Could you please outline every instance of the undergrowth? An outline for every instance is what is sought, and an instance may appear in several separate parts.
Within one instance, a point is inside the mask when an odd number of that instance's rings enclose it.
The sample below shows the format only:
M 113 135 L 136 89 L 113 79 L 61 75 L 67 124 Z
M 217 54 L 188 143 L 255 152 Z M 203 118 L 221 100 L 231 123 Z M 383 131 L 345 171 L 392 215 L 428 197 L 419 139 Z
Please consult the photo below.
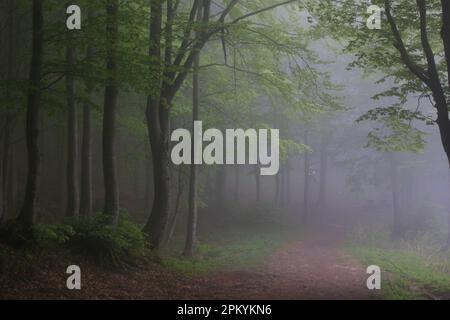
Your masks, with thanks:
M 59 224 L 52 224 L 38 223 L 30 229 L 25 229 L 19 224 L 13 221 L 8 223 L 0 229 L 0 241 L 17 251 L 21 251 L 23 255 L 38 254 L 43 251 L 58 248 L 68 249 L 74 254 L 83 256 L 105 267 L 124 269 L 136 266 L 141 261 L 151 258 L 151 254 L 146 237 L 140 226 L 131 222 L 126 212 L 121 212 L 117 226 L 113 227 L 109 222 L 109 217 L 103 214 L 97 214 L 87 219 L 67 221 Z M 8 265 L 6 250 L 4 247 L 0 253 L 0 272 L 2 265 Z
M 442 250 L 442 246 L 434 233 L 428 232 L 417 234 L 413 237 L 399 240 L 392 240 L 389 230 L 385 228 L 359 228 L 353 233 L 348 242 L 348 251 L 359 259 L 366 265 L 378 265 L 382 271 L 382 287 L 379 293 L 379 297 L 385 299 L 450 299 L 450 253 Z

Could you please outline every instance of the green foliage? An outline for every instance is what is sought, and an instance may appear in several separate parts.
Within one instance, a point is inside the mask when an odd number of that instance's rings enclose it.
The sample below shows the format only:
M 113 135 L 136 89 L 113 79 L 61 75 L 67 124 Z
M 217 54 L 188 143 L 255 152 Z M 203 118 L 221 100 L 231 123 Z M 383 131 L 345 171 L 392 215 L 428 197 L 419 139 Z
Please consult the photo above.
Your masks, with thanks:
M 418 120 L 425 121 L 429 124 L 433 124 L 433 121 L 424 116 L 418 111 L 415 112 L 396 106 L 385 108 L 378 108 L 371 110 L 356 120 L 360 122 L 369 120 L 381 122 L 385 126 L 375 128 L 368 136 L 368 147 L 374 147 L 377 151 L 388 152 L 397 152 L 404 151 L 419 152 L 423 150 L 425 145 L 424 137 L 425 133 L 415 128 L 411 125 L 413 120 Z
M 42 246 L 50 246 L 53 244 L 63 244 L 68 242 L 71 238 L 71 237 L 75 235 L 75 231 L 71 225 L 63 224 L 55 225 L 39 223 L 35 225 L 34 230 L 37 243 Z
M 0 229 L 0 240 L 5 243 L 17 248 L 32 249 L 42 249 L 65 243 L 74 235 L 74 229 L 69 225 L 60 224 L 52 225 L 54 224 L 36 223 L 31 229 L 25 228 L 21 224 L 14 220 L 12 220 Z
M 93 259 L 97 262 L 108 267 L 119 268 L 126 268 L 135 264 L 139 258 L 148 256 L 149 250 L 147 242 L 144 234 L 139 226 L 131 222 L 126 214 L 121 213 L 118 224 L 115 228 L 109 224 L 109 217 L 103 214 L 98 214 L 90 219 L 77 221 L 71 224 L 74 232 L 67 243 L 68 246 L 73 252 L 82 254 Z
M 419 111 L 422 97 L 428 97 L 431 105 L 435 105 L 430 90 L 407 66 L 399 50 L 399 44 L 394 35 L 391 24 L 387 21 L 385 9 L 380 30 L 367 30 L 366 21 L 369 17 L 366 9 L 372 4 L 378 5 L 384 9 L 386 5 L 391 8 L 393 18 L 411 62 L 420 69 L 427 70 L 427 66 L 422 43 L 418 7 L 415 1 L 401 0 L 384 1 L 380 0 L 365 0 L 359 1 L 347 0 L 336 2 L 331 0 L 317 1 L 312 1 L 305 0 L 304 8 L 318 20 L 318 28 L 328 31 L 334 39 L 338 40 L 342 50 L 354 57 L 348 68 L 362 70 L 365 74 L 379 79 L 376 84 L 384 84 L 383 91 L 373 97 L 374 101 L 385 98 L 391 106 L 372 110 L 359 120 L 378 121 L 384 128 L 379 128 L 369 134 L 369 145 L 380 151 L 409 151 L 418 152 L 422 150 L 424 145 L 423 134 L 420 130 L 413 128 L 416 120 L 432 124 L 433 120 L 422 115 Z M 444 53 L 443 43 L 439 32 L 433 32 L 441 29 L 441 2 L 432 0 L 426 2 L 427 14 L 427 36 L 431 47 L 436 57 L 437 71 L 443 84 L 448 82 L 445 60 L 437 57 L 442 57 Z M 412 95 L 419 95 L 417 109 L 413 112 L 408 104 Z M 444 90 L 448 96 L 448 86 L 444 85 Z

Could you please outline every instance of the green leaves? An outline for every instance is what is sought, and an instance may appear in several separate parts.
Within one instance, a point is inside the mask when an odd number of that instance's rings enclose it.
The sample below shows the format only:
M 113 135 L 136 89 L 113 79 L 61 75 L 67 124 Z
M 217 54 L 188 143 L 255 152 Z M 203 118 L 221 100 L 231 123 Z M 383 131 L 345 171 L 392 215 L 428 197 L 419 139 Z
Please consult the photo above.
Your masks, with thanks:
M 415 112 L 396 106 L 385 108 L 378 108 L 371 110 L 357 120 L 357 122 L 368 121 L 376 121 L 382 124 L 382 127 L 378 127 L 369 133 L 367 146 L 383 152 L 402 152 L 400 151 L 420 152 L 424 149 L 425 143 L 424 137 L 425 133 L 411 126 L 413 120 L 425 121 L 431 126 L 434 122 L 417 111 Z

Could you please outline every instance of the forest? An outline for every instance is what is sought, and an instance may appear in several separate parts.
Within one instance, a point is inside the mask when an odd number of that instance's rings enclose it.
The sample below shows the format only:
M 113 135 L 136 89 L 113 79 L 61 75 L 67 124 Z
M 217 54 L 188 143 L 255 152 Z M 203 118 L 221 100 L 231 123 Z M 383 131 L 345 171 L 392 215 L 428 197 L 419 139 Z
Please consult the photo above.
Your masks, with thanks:
M 450 0 L 179 0 L 0 0 L 0 300 L 22 299 L 243 300 L 450 300 Z

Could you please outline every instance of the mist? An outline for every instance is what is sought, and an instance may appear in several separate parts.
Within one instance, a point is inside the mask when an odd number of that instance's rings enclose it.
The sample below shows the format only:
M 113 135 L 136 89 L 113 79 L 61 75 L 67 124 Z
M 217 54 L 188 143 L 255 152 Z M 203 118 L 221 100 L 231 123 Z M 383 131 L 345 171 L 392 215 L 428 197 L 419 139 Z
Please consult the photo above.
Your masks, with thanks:
M 368 2 L 342 1 L 225 1 L 75 1 L 71 7 L 56 1 L 0 1 L 0 299 L 282 300 L 450 299 L 450 121 L 448 116 L 450 37 L 449 8 L 436 2 L 376 1 L 383 13 L 367 14 Z M 180 314 L 210 315 L 213 309 L 190 309 L 185 305 Z

